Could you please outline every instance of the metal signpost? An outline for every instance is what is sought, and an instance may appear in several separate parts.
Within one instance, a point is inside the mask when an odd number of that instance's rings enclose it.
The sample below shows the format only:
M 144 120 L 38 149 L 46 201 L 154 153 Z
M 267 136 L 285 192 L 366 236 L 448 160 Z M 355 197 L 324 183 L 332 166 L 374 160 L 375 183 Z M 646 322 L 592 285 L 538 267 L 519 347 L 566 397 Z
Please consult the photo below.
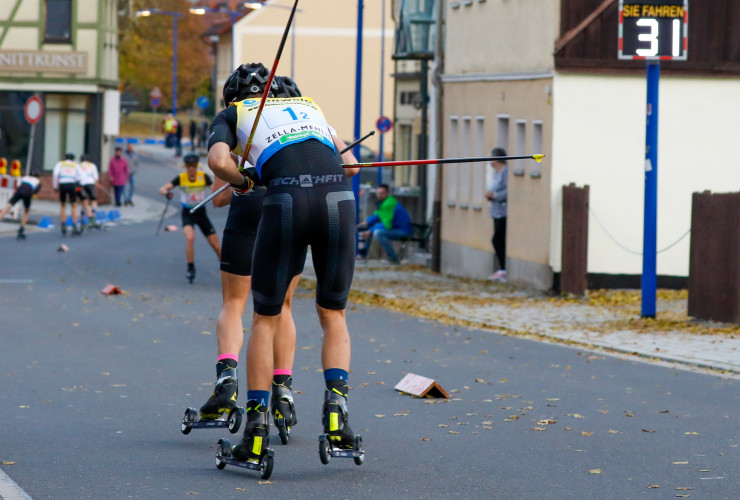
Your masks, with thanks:
M 619 0 L 619 41 L 618 58 L 626 60 L 647 60 L 647 93 L 646 122 L 644 222 L 642 289 L 642 301 L 641 316 L 647 318 L 654 318 L 656 313 L 657 273 L 656 267 L 657 255 L 657 217 L 658 125 L 660 64 L 660 60 L 686 60 L 688 45 L 688 0 Z
M 41 99 L 36 95 L 32 95 L 26 102 L 24 106 L 24 114 L 25 118 L 31 125 L 25 175 L 29 175 L 31 163 L 35 133 L 36 124 L 41 118 L 43 114 L 43 105 Z

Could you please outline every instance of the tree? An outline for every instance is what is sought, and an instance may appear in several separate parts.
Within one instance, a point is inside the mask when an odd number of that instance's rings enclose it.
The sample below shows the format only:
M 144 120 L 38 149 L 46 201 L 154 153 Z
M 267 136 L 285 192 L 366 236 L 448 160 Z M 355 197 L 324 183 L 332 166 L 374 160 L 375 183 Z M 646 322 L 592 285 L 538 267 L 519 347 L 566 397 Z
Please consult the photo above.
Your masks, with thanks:
M 179 108 L 190 107 L 198 96 L 208 87 L 213 60 L 210 46 L 201 39 L 201 34 L 206 30 L 201 16 L 188 14 L 188 4 L 181 0 L 119 0 L 119 32 L 119 71 L 122 90 L 129 90 L 145 102 L 148 101 L 148 92 L 155 86 L 160 88 L 163 94 L 162 107 L 167 110 L 172 107 L 171 87 L 172 83 L 173 16 L 156 14 L 146 17 L 135 17 L 135 11 L 145 9 L 160 9 L 184 14 L 178 20 L 177 87 L 177 103 Z

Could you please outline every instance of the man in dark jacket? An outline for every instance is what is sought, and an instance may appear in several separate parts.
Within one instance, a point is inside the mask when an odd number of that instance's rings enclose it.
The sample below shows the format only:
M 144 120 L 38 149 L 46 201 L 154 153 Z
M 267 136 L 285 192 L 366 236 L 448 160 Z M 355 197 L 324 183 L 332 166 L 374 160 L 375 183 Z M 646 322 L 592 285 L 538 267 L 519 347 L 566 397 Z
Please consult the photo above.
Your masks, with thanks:
M 397 199 L 389 194 L 389 186 L 385 184 L 379 184 L 377 191 L 378 206 L 374 213 L 364 222 L 358 224 L 358 230 L 365 230 L 359 235 L 366 240 L 365 247 L 359 253 L 361 257 L 365 257 L 373 237 L 377 238 L 381 246 L 387 255 L 390 262 L 398 264 L 399 260 L 390 241 L 406 239 L 411 233 L 413 227 L 409 214 Z

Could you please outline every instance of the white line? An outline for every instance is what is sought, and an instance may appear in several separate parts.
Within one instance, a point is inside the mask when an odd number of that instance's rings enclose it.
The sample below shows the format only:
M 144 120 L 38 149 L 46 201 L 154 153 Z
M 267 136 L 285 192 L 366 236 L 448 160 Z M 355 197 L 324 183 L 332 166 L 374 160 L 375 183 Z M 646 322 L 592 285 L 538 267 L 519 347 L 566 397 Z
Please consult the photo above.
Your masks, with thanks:
M 32 500 L 32 498 L 13 481 L 5 472 L 0 469 L 0 500 Z

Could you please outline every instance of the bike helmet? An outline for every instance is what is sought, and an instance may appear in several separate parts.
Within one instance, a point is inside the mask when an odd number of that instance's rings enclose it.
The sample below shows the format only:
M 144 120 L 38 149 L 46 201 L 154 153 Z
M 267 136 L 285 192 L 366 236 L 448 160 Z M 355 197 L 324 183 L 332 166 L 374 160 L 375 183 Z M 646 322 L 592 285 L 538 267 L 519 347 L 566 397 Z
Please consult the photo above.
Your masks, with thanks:
M 276 97 L 281 98 L 298 97 L 302 96 L 302 95 L 294 80 L 289 77 L 285 76 L 276 76 L 274 80 L 277 81 L 277 88 L 278 88 Z
M 184 163 L 188 165 L 195 164 L 196 166 L 199 162 L 200 158 L 198 154 L 194 152 L 190 152 L 186 154 L 185 154 L 183 158 Z
M 226 81 L 223 88 L 223 95 L 224 103 L 228 105 L 233 102 L 242 100 L 254 95 L 258 95 L 264 92 L 270 73 L 268 69 L 260 63 L 250 63 L 241 65 L 233 71 Z M 274 78 L 268 96 L 269 97 L 274 97 L 278 90 L 277 84 Z

